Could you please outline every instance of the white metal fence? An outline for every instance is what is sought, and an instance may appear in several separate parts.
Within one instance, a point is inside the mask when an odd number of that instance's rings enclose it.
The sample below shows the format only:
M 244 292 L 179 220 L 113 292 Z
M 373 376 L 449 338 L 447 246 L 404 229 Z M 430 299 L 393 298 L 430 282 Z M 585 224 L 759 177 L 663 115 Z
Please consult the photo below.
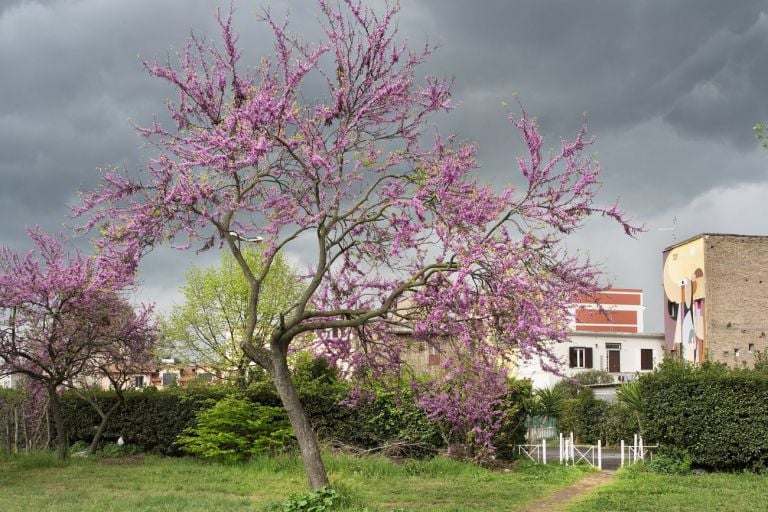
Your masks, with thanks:
M 559 434 L 558 459 L 560 464 L 569 465 L 575 465 L 581 463 L 585 463 L 602 470 L 604 465 L 604 458 L 606 454 L 602 441 L 598 440 L 596 444 L 575 444 L 573 432 L 566 436 Z M 642 436 L 635 434 L 631 445 L 621 440 L 619 453 L 614 448 L 608 451 L 610 459 L 620 467 L 640 461 L 649 460 L 652 456 L 652 451 L 657 445 L 650 446 L 645 444 Z M 540 443 L 518 445 L 518 455 L 538 463 L 547 463 L 547 439 L 542 439 Z M 555 449 L 550 446 L 551 451 Z

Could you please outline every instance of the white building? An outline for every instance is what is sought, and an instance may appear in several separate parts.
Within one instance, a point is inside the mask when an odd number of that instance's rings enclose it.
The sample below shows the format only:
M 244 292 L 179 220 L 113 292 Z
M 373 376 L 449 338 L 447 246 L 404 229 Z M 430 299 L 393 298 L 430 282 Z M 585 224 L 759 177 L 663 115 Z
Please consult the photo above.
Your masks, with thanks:
M 14 388 L 19 386 L 22 380 L 22 376 L 18 374 L 12 374 L 8 375 L 0 375 L 0 388 Z
M 632 289 L 609 289 L 597 294 L 596 298 L 588 298 L 573 307 L 572 332 L 567 343 L 553 343 L 552 351 L 561 363 L 560 375 L 546 371 L 537 359 L 519 362 L 517 377 L 531 379 L 534 389 L 551 387 L 564 377 L 572 377 L 581 372 L 592 370 L 604 370 L 611 374 L 617 383 L 634 379 L 640 373 L 652 371 L 664 357 L 664 333 L 643 333 L 643 316 L 645 309 L 642 290 Z

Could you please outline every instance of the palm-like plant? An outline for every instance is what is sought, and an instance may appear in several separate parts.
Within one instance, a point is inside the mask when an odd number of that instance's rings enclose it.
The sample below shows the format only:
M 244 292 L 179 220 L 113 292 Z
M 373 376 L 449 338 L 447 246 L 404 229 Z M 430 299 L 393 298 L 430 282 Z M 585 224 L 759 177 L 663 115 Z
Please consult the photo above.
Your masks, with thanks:
M 545 422 L 550 418 L 559 418 L 562 414 L 567 397 L 563 389 L 559 387 L 547 388 L 535 390 L 533 405 L 531 408 L 532 415 L 542 416 Z
M 617 397 L 618 401 L 628 407 L 630 411 L 632 411 L 637 419 L 638 429 L 642 431 L 641 423 L 642 405 L 642 397 L 639 384 L 636 380 L 622 384 L 617 391 Z

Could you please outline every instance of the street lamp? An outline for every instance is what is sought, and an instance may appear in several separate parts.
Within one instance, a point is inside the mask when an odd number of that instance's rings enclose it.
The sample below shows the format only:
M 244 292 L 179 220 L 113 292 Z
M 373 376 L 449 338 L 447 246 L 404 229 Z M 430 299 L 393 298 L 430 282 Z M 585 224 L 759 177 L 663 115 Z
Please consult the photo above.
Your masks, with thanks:
M 258 243 L 263 242 L 263 237 L 258 236 L 249 238 L 250 237 L 245 237 L 241 235 L 235 231 L 229 231 L 228 234 L 234 238 L 239 241 L 243 241 L 251 243 Z

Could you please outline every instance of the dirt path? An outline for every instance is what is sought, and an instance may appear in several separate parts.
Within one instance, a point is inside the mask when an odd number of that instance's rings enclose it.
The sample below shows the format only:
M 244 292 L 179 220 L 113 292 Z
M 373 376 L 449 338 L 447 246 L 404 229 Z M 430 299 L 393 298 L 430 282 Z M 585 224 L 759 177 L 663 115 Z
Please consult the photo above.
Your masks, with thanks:
M 569 486 L 559 490 L 539 501 L 529 504 L 526 510 L 538 512 L 555 512 L 563 510 L 572 500 L 581 495 L 607 483 L 614 477 L 614 471 L 601 471 L 603 472 L 592 473 L 575 483 Z

